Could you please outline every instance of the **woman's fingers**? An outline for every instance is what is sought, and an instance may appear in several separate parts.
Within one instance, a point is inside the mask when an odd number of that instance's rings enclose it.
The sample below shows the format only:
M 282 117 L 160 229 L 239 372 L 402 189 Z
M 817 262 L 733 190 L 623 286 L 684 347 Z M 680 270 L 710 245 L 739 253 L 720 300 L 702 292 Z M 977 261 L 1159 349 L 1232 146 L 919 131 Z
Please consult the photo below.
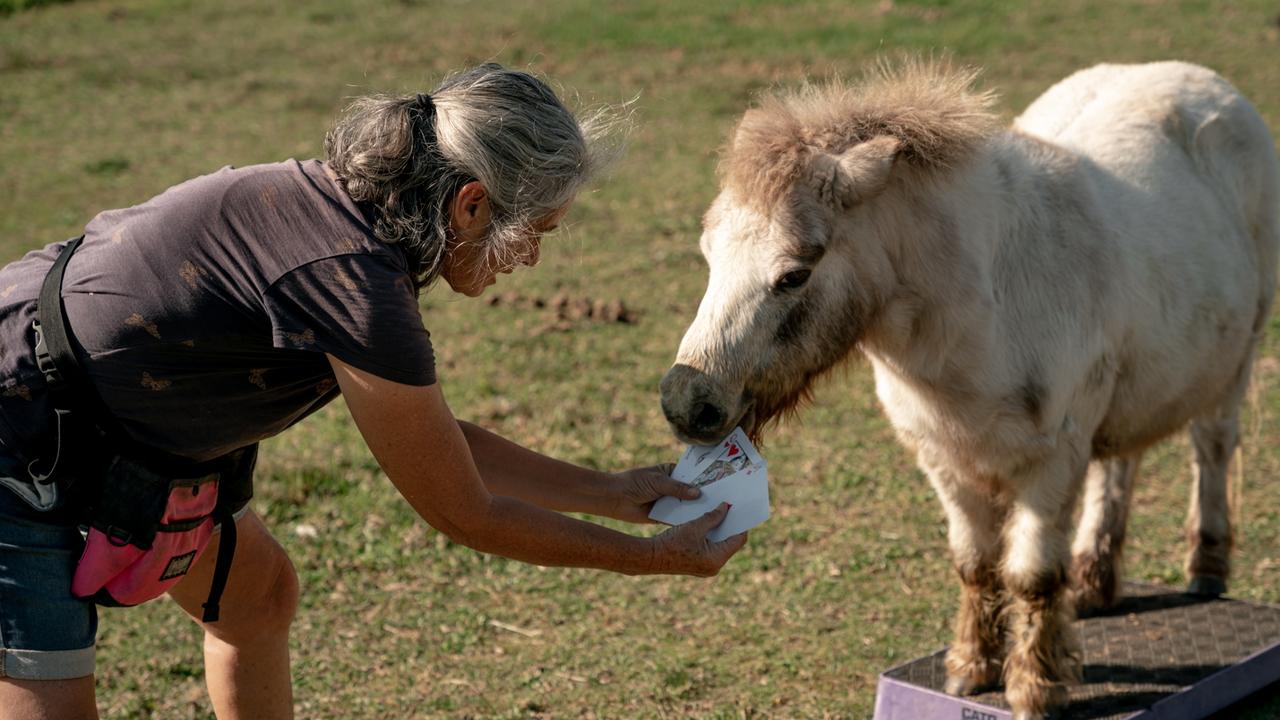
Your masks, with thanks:
M 679 481 L 666 477 L 660 477 L 654 479 L 652 487 L 659 495 L 667 495 L 676 497 L 683 500 L 690 500 L 698 498 L 701 494 L 700 489 Z
M 717 553 L 721 558 L 721 566 L 739 550 L 746 544 L 748 536 L 745 531 L 736 535 L 729 537 L 713 546 L 713 552 Z
M 700 517 L 687 523 L 683 526 L 689 533 L 696 533 L 698 538 L 704 539 L 708 532 L 721 524 L 727 515 L 731 505 L 726 502 L 722 502 L 714 509 Z
M 730 503 L 722 503 L 714 509 L 697 518 L 679 526 L 673 527 L 653 539 L 659 547 L 655 556 L 655 571 L 664 573 L 693 575 L 707 577 L 716 575 L 727 561 L 746 544 L 747 533 L 740 533 L 719 542 L 708 541 L 707 534 L 722 523 L 727 516 L 731 507 Z
M 669 464 L 665 464 L 630 472 L 634 485 L 632 492 L 637 502 L 645 503 L 650 502 L 664 496 L 671 496 L 684 500 L 696 499 L 702 494 L 699 489 L 671 478 L 669 473 L 674 466 Z

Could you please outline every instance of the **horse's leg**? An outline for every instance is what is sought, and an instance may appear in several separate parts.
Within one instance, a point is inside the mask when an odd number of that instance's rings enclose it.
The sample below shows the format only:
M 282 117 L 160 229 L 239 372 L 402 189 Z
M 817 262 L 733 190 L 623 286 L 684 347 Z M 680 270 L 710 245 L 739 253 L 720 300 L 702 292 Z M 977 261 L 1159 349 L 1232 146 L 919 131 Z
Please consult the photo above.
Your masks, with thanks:
M 1004 667 L 1005 693 L 1017 720 L 1039 719 L 1066 699 L 1065 683 L 1080 681 L 1080 646 L 1071 625 L 1074 616 L 1066 589 L 1068 553 L 1068 532 L 1079 488 L 1087 468 L 1087 451 L 1071 446 L 1071 441 L 1063 438 L 1064 447 L 1028 475 L 1017 479 L 1020 490 L 1012 505 L 1004 536 L 1005 553 L 1002 573 L 1005 587 L 1010 597 L 1006 620 L 1011 641 Z
M 941 500 L 948 518 L 948 537 L 954 565 L 961 582 L 961 594 L 958 612 L 954 624 L 954 638 L 946 657 L 947 678 L 945 690 L 948 694 L 965 696 L 993 687 L 1000 679 L 1003 650 L 1003 634 L 1000 622 L 1003 597 L 997 571 L 1000 543 L 999 528 L 1003 520 L 1003 513 L 990 495 L 967 485 L 947 470 L 931 470 L 927 473 Z
M 1110 607 L 1118 597 L 1122 578 L 1121 558 L 1134 479 L 1140 463 L 1141 453 L 1091 463 L 1085 481 L 1083 511 L 1072 549 L 1072 585 L 1075 609 L 1081 614 Z
M 1230 462 L 1239 442 L 1239 411 L 1248 383 L 1253 354 L 1251 350 L 1238 372 L 1230 392 L 1214 412 L 1193 419 L 1191 429 L 1195 457 L 1194 478 L 1186 523 L 1186 532 L 1190 545 L 1185 568 L 1189 581 L 1188 591 L 1194 594 L 1214 596 L 1224 593 L 1230 568 L 1230 553 L 1233 541 L 1228 502 L 1228 473 Z

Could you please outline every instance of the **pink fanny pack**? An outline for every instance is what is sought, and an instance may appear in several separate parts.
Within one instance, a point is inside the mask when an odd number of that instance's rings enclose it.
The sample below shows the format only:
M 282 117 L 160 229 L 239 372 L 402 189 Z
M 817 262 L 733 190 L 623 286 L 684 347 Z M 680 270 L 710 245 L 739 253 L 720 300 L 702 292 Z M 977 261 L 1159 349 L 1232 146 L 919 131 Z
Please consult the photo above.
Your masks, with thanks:
M 204 622 L 217 621 L 220 597 L 226 581 L 235 544 L 235 526 L 231 509 L 218 501 L 222 486 L 251 472 L 256 455 L 256 445 L 206 463 L 193 463 L 176 471 L 171 467 L 158 472 L 156 466 L 119 455 L 113 457 L 107 467 L 98 499 L 91 507 L 84 551 L 76 568 L 71 589 L 75 596 L 93 600 L 101 605 L 124 606 L 140 604 L 164 593 L 185 576 L 207 548 L 217 525 L 221 524 L 221 537 L 208 601 L 204 604 Z

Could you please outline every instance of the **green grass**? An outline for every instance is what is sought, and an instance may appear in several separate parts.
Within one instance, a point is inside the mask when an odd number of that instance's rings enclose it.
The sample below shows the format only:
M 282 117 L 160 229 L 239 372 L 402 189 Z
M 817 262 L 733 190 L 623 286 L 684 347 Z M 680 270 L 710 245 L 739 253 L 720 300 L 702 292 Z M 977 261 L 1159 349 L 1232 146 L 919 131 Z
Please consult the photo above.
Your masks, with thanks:
M 946 50 L 985 69 L 984 82 L 1000 90 L 1008 117 L 1063 75 L 1094 62 L 1181 58 L 1213 66 L 1246 92 L 1274 127 L 1280 127 L 1280 31 L 1274 2 L 999 2 L 988 0 L 665 3 L 655 0 L 486 3 L 133 0 L 43 6 L 0 17 L 0 258 L 72 236 L 98 210 L 138 203 L 177 181 L 221 167 L 318 155 L 325 127 L 347 97 L 370 90 L 427 90 L 443 72 L 491 59 L 549 74 L 586 105 L 638 98 L 630 152 L 610 180 L 578 201 L 567 230 L 546 244 L 541 267 L 503 280 L 502 292 L 622 300 L 640 314 L 633 326 L 580 322 L 556 328 L 548 311 L 466 301 L 437 289 L 423 305 L 439 354 L 441 379 L 455 412 L 550 454 L 595 467 L 619 468 L 674 459 L 680 451 L 657 409 L 656 387 L 700 298 L 706 272 L 696 248 L 700 214 L 714 194 L 716 150 L 737 116 L 760 90 L 835 73 L 854 75 L 881 52 Z M 417 520 L 378 471 L 338 403 L 265 446 L 255 504 L 298 565 L 304 595 L 293 638 L 298 717 L 653 718 L 868 717 L 878 671 L 945 644 L 955 599 L 941 510 L 876 406 L 868 369 L 860 362 L 822 386 L 817 405 L 768 442 L 775 514 L 717 579 L 639 578 L 527 566 L 458 548 Z M 207 718 L 198 632 L 168 601 L 104 612 L 99 653 L 100 700 L 106 717 Z M 1280 603 L 1280 383 L 1280 322 L 1273 321 L 1248 414 L 1234 595 Z M 1181 438 L 1152 452 L 1136 498 L 1129 551 L 1131 578 L 1179 584 L 1189 449 Z M 1243 717 L 1276 717 L 1280 701 L 1264 699 Z M 321 530 L 312 540 L 294 533 L 303 523 Z

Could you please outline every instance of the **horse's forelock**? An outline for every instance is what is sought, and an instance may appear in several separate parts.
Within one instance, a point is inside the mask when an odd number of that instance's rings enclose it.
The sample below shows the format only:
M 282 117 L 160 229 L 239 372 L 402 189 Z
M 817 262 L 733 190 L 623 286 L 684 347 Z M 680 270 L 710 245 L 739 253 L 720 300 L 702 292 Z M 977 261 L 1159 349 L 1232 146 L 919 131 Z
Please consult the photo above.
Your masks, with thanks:
M 723 151 L 720 169 L 723 186 L 734 191 L 735 195 L 750 205 L 766 210 L 773 207 L 788 188 L 792 186 L 808 163 L 811 148 L 795 140 L 803 131 L 795 117 L 775 98 L 768 98 L 758 107 L 747 111 L 732 133 L 729 143 Z
M 977 70 L 953 67 L 948 61 L 913 60 L 891 64 L 883 62 L 856 84 L 836 79 L 766 96 L 738 122 L 723 153 L 720 169 L 722 183 L 742 200 L 768 212 L 806 172 L 814 152 L 839 153 L 859 143 L 880 136 L 892 136 L 901 142 L 900 156 L 913 166 L 926 171 L 950 168 L 965 160 L 996 128 L 996 119 L 990 110 L 995 100 L 994 92 L 974 90 Z

